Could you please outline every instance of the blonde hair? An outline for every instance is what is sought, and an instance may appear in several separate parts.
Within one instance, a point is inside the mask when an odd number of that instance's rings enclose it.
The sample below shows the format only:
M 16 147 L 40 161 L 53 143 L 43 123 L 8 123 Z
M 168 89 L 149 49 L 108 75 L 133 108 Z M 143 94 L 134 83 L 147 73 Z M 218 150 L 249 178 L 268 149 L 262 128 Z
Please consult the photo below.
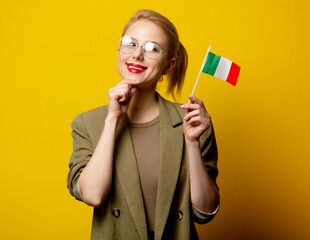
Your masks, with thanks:
M 134 23 L 139 20 L 144 19 L 148 20 L 154 23 L 160 27 L 166 34 L 168 41 L 168 49 L 167 54 L 169 58 L 176 58 L 176 63 L 174 67 L 171 72 L 167 74 L 168 81 L 168 85 L 167 92 L 172 94 L 173 98 L 175 89 L 177 93 L 181 90 L 183 85 L 186 73 L 188 62 L 188 58 L 187 51 L 179 40 L 179 38 L 177 30 L 171 21 L 162 15 L 156 12 L 151 10 L 144 9 L 138 11 L 129 21 L 124 28 L 122 36 L 124 35 L 130 25 Z

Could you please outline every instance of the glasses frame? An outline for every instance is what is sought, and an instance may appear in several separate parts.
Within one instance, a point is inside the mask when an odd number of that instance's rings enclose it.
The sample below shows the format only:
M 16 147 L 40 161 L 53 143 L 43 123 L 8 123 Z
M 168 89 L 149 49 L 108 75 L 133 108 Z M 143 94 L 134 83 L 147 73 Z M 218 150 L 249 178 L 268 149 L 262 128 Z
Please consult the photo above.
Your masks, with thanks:
M 155 41 L 150 40 L 145 42 L 144 45 L 139 45 L 139 43 L 138 39 L 135 38 L 127 35 L 126 35 L 122 37 L 121 38 L 118 42 L 119 46 L 119 50 L 124 54 L 129 55 L 133 53 L 140 47 L 142 48 L 142 52 L 145 57 L 149 59 L 154 60 L 158 58 L 159 58 L 162 53 L 167 54 L 165 55 L 169 56 L 167 52 L 164 51 L 159 43 Z M 122 40 L 125 37 L 129 37 L 137 41 L 137 44 L 133 51 L 129 53 L 124 52 L 121 50 Z M 158 44 L 159 48 L 160 46 L 160 51 L 157 57 L 153 58 L 148 57 L 145 53 L 148 52 L 145 50 L 145 46 L 148 42 L 152 42 L 153 43 Z

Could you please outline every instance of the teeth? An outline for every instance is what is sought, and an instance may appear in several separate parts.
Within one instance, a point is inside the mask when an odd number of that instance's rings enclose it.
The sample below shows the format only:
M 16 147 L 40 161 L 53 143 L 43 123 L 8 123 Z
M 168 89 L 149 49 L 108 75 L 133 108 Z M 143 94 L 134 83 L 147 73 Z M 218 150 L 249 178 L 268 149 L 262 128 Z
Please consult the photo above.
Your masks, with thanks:
M 129 69 L 130 68 L 138 70 L 143 71 L 144 69 L 132 66 L 129 65 Z

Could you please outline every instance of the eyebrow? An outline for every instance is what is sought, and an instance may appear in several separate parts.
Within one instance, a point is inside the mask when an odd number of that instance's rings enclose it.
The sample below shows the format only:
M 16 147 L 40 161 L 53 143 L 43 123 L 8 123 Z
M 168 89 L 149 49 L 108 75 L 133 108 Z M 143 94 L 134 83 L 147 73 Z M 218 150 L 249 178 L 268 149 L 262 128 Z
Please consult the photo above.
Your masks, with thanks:
M 161 46 L 161 44 L 155 41 L 151 40 L 146 40 L 144 43 L 144 44 L 148 42 L 151 42 L 156 43 Z M 138 39 L 128 35 L 125 35 L 132 38 L 133 39 L 138 41 L 139 43 L 139 40 Z

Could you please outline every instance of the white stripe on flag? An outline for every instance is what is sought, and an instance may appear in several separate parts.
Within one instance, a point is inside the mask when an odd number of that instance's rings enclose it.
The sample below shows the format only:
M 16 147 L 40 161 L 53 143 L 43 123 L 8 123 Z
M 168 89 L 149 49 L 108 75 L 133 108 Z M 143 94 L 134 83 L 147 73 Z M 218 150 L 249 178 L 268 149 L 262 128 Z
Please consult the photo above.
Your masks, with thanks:
M 228 75 L 232 64 L 232 61 L 229 60 L 223 57 L 221 57 L 221 58 L 218 65 L 216 70 L 214 76 L 215 77 L 219 78 L 225 81 L 226 81 Z

